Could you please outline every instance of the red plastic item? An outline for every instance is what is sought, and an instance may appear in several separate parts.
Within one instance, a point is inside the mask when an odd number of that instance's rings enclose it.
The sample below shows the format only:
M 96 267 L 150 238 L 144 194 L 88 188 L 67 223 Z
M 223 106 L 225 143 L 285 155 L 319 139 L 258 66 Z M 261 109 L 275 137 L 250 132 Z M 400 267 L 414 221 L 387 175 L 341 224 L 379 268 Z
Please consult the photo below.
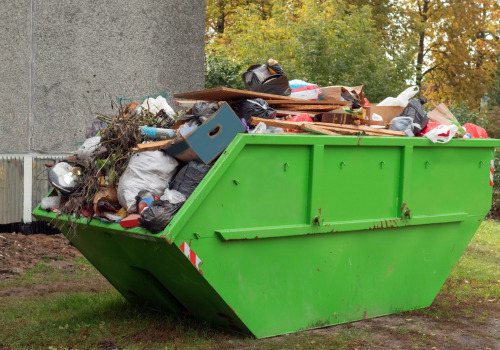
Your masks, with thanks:
M 121 227 L 125 228 L 138 227 L 139 225 L 139 221 L 140 215 L 138 214 L 130 214 L 125 218 L 120 221 L 120 223 Z
M 290 120 L 289 118 L 287 121 L 296 122 L 313 122 L 313 120 L 309 115 L 309 114 L 304 113 L 293 116 Z M 290 130 L 287 132 L 292 133 L 300 133 L 303 131 L 297 130 Z
M 421 131 L 417 136 L 422 137 L 428 132 L 437 127 L 440 125 L 441 125 L 441 123 L 429 122 L 427 124 Z
M 488 138 L 488 136 L 486 130 L 484 129 L 483 128 L 471 123 L 466 123 L 468 124 L 463 125 L 464 130 L 465 129 L 467 133 L 470 133 L 472 139 L 473 138 Z

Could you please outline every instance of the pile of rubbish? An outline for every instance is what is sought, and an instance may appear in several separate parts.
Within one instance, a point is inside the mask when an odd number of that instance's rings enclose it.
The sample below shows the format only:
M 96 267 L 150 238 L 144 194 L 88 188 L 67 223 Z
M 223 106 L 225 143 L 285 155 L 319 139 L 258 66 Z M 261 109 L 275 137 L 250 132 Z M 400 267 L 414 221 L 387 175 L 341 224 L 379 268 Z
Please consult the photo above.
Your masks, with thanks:
M 398 96 L 388 98 L 374 106 L 363 96 L 363 86 L 352 87 L 338 86 L 322 87 L 299 80 L 289 81 L 285 73 L 276 61 L 270 59 L 267 64 L 251 66 L 242 76 L 247 91 L 221 87 L 212 89 L 175 94 L 180 111 L 176 113 L 162 96 L 129 103 L 120 107 L 116 116 L 97 115 L 102 127 L 96 136 L 88 138 L 74 154 L 49 169 L 49 180 L 54 190 L 41 202 L 41 208 L 66 215 L 76 230 L 76 219 L 83 217 L 119 224 L 124 228 L 142 227 L 153 233 L 162 232 L 210 170 L 213 164 L 238 133 L 269 133 L 281 135 L 303 133 L 323 135 L 337 135 L 426 137 L 433 142 L 446 143 L 454 137 L 473 138 L 487 138 L 485 130 L 471 123 L 461 126 L 445 105 L 441 104 L 428 113 L 424 110 L 425 98 L 412 99 L 418 92 L 418 87 L 410 87 Z

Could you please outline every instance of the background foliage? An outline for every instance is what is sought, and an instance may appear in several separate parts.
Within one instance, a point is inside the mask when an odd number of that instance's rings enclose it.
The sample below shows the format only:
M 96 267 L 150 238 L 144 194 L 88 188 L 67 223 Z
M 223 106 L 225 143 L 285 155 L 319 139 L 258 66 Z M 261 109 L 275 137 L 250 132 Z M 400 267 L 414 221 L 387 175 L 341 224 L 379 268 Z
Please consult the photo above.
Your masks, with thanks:
M 500 138 L 500 8 L 497 0 L 251 0 L 207 0 L 206 33 L 206 87 L 224 86 L 242 89 L 241 75 L 251 64 L 264 64 L 270 57 L 278 60 L 290 79 L 300 79 L 323 86 L 336 85 L 364 85 L 364 94 L 373 104 L 389 96 L 396 96 L 408 86 L 416 84 L 421 87 L 421 92 L 429 101 L 427 109 L 444 101 L 462 124 L 470 122 L 486 128 L 490 137 Z
M 489 96 L 495 105 L 500 105 L 499 59 L 500 39 L 500 12 L 497 0 L 263 0 L 207 0 L 206 39 L 207 69 L 207 87 L 221 81 L 227 86 L 237 86 L 241 83 L 234 77 L 251 64 L 263 63 L 270 57 L 278 60 L 291 79 L 302 79 L 323 86 L 364 84 L 367 97 L 375 103 L 389 95 L 396 95 L 408 85 L 417 84 L 422 88 L 423 94 L 434 102 L 446 102 L 449 106 L 462 105 L 479 112 L 482 97 Z

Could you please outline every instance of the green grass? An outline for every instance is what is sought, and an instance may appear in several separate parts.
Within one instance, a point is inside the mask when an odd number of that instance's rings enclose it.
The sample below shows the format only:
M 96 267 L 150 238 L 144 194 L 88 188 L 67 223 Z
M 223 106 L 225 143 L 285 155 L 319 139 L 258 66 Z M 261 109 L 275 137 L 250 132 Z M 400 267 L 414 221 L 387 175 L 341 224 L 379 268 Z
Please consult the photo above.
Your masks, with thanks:
M 28 291 L 43 287 L 56 287 L 61 284 L 61 292 L 57 288 L 45 293 L 35 293 L 22 296 L 13 294 L 0 299 L 0 349 L 130 349 L 227 349 L 234 348 L 257 349 L 360 349 L 373 342 L 374 330 L 357 326 L 335 327 L 313 332 L 302 332 L 268 339 L 258 340 L 223 329 L 215 328 L 191 318 L 166 314 L 130 304 L 98 274 L 85 258 L 76 258 L 71 272 L 46 266 L 42 263 L 24 274 L 0 283 L 0 291 L 22 288 Z M 500 297 L 500 222 L 486 221 L 482 225 L 459 262 L 454 268 L 432 307 L 402 314 L 407 315 L 421 315 L 442 319 L 471 318 L 479 324 L 500 309 L 489 307 L 499 302 L 490 300 Z M 429 348 L 430 338 L 405 326 L 399 326 L 388 332 L 392 336 L 406 341 L 409 348 Z M 68 285 L 77 287 L 68 290 Z
M 488 316 L 494 315 L 498 316 L 498 306 L 500 302 L 500 221 L 484 221 L 458 262 L 452 269 L 446 282 L 441 289 L 433 305 L 429 308 L 410 312 L 414 314 L 421 314 L 436 318 L 444 318 L 450 320 L 463 317 L 471 318 L 480 323 Z M 477 311 L 483 309 L 487 311 Z

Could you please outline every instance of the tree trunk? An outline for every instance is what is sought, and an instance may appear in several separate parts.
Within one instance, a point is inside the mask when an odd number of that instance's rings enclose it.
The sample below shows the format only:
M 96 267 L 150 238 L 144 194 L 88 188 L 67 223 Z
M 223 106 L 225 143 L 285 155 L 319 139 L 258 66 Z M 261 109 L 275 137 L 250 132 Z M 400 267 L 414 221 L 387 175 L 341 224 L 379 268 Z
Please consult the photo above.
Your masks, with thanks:
M 422 26 L 419 35 L 418 51 L 416 69 L 416 85 L 420 88 L 422 83 L 423 77 L 423 66 L 424 60 L 425 42 L 426 30 L 425 25 L 428 20 L 429 0 L 424 0 L 420 9 L 419 12 L 421 19 Z
M 225 25 L 225 7 L 224 0 L 219 0 L 218 3 L 219 8 L 220 12 L 220 16 L 218 17 L 217 22 L 216 29 L 217 33 L 222 34 L 224 33 Z

